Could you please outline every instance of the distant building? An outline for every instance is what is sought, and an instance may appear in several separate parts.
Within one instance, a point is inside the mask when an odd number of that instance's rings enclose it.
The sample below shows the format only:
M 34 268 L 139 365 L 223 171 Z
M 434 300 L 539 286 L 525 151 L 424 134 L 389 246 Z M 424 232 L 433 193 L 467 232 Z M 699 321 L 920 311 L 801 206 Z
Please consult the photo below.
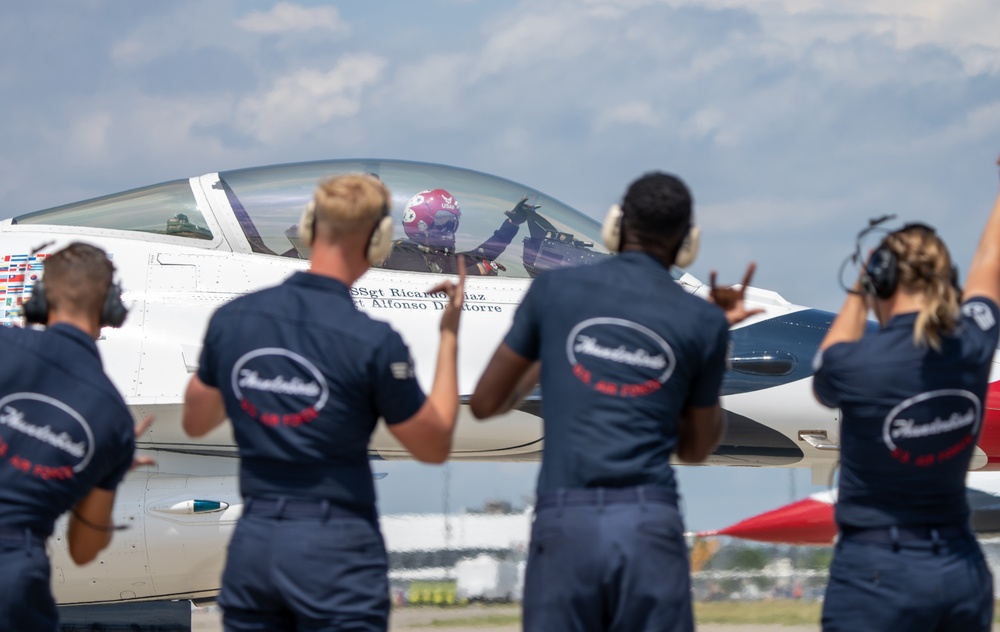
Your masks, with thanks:
M 416 579 L 432 581 L 454 580 L 454 565 L 460 560 L 488 554 L 499 559 L 521 559 L 526 555 L 533 509 L 529 508 L 517 513 L 405 514 L 381 516 L 380 522 L 389 555 L 390 579 L 403 581 Z

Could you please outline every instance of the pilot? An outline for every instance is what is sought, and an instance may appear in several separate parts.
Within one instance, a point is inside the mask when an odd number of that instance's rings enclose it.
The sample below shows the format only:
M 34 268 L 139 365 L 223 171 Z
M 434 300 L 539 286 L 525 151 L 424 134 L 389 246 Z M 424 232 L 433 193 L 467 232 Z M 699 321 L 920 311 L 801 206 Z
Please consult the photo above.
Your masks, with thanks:
M 240 485 L 245 504 L 229 548 L 220 597 L 226 630 L 331 630 L 385 631 L 390 607 L 386 553 L 377 521 L 374 486 L 367 448 L 380 416 L 390 431 L 418 461 L 443 462 L 449 454 L 458 405 L 456 357 L 458 325 L 463 298 L 464 270 L 459 265 L 459 283 L 445 282 L 432 289 L 450 297 L 440 323 L 440 342 L 436 374 L 428 397 L 419 386 L 409 352 L 400 335 L 386 323 L 372 319 L 354 307 L 349 287 L 385 256 L 391 243 L 390 193 L 381 181 L 364 174 L 347 174 L 320 182 L 302 219 L 303 241 L 311 246 L 310 271 L 294 273 L 284 284 L 240 297 L 219 309 L 210 320 L 197 373 L 190 381 L 184 402 L 183 427 L 190 436 L 203 436 L 229 417 L 240 454 Z
M 692 226 L 692 201 L 686 185 L 674 175 L 654 171 L 631 183 L 621 207 L 611 208 L 602 234 L 608 250 L 621 253 L 588 266 L 557 269 L 536 278 L 518 309 L 511 328 L 490 361 L 471 398 L 472 413 L 482 419 L 505 412 L 533 389 L 540 376 L 545 439 L 524 589 L 524 629 L 529 632 L 561 630 L 693 630 L 689 569 L 671 453 L 688 463 L 703 462 L 719 442 L 726 422 L 718 399 L 726 361 L 730 326 L 756 312 L 745 309 L 741 290 L 711 287 L 718 306 L 688 293 L 671 277 L 671 265 L 690 266 L 697 246 L 697 228 Z M 747 285 L 754 269 L 751 265 L 743 283 Z
M 32 297 L 22 305 L 26 321 L 47 326 L 44 330 L 0 327 L 0 352 L 6 361 L 0 364 L 0 570 L 0 628 L 6 632 L 55 632 L 59 627 L 56 605 L 50 587 L 50 567 L 45 545 L 60 514 L 70 511 L 66 540 L 70 556 L 78 565 L 90 562 L 110 543 L 113 530 L 112 509 L 117 487 L 132 464 L 135 433 L 133 419 L 122 398 L 104 372 L 95 342 L 104 326 L 120 327 L 127 311 L 121 301 L 119 287 L 113 283 L 114 268 L 105 252 L 89 244 L 75 243 L 45 258 L 43 280 L 36 284 Z
M 492 236 L 475 249 L 456 254 L 456 233 L 460 223 L 462 211 L 458 202 L 447 190 L 440 188 L 419 192 L 410 199 L 404 211 L 402 222 L 408 239 L 394 242 L 390 254 L 380 267 L 399 270 L 452 274 L 456 272 L 459 258 L 464 260 L 468 275 L 493 276 L 506 269 L 496 259 L 502 254 L 518 232 L 519 228 L 538 207 L 527 202 L 527 197 L 523 198 L 510 210 L 505 212 L 507 218 Z
M 965 479 L 980 431 L 993 354 L 997 344 L 1000 294 L 1000 199 L 998 195 L 961 292 L 948 249 L 931 227 L 914 223 L 887 234 L 865 263 L 859 278 L 821 344 L 816 360 L 814 391 L 821 404 L 841 409 L 839 496 L 835 516 L 839 531 L 823 608 L 823 630 L 990 631 L 993 606 L 992 577 L 970 528 Z M 881 325 L 876 333 L 864 335 L 869 309 Z

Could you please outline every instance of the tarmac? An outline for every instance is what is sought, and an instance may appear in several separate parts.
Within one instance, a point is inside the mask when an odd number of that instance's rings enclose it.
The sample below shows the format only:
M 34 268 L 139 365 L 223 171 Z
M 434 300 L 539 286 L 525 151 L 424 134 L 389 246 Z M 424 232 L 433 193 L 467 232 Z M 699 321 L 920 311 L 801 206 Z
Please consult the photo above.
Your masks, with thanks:
M 521 632 L 520 624 L 502 625 L 453 625 L 443 623 L 450 619 L 473 619 L 479 616 L 496 615 L 515 615 L 519 613 L 520 605 L 509 606 L 470 606 L 466 608 L 431 608 L 427 607 L 397 608 L 391 613 L 389 632 L 431 632 L 438 630 L 445 632 Z M 818 621 L 816 625 L 781 626 L 748 624 L 704 624 L 695 626 L 698 632 L 822 632 Z M 196 609 L 193 614 L 192 630 L 199 632 L 222 632 L 221 613 L 216 607 L 207 609 Z M 1000 625 L 994 624 L 992 631 L 1000 632 Z M 432 624 L 435 620 L 442 623 Z
M 519 605 L 499 606 L 437 609 L 424 607 L 394 609 L 391 615 L 389 632 L 426 632 L 436 630 L 444 630 L 448 632 L 521 632 L 520 624 L 502 625 L 432 625 L 432 622 L 460 619 L 473 619 L 479 616 L 496 615 L 515 615 L 519 613 Z M 196 610 L 193 615 L 192 630 L 200 632 L 222 632 L 221 615 L 217 608 Z M 754 625 L 707 624 L 697 626 L 698 632 L 775 632 L 776 627 L 768 625 Z M 780 632 L 821 632 L 818 622 L 816 626 L 780 626 Z

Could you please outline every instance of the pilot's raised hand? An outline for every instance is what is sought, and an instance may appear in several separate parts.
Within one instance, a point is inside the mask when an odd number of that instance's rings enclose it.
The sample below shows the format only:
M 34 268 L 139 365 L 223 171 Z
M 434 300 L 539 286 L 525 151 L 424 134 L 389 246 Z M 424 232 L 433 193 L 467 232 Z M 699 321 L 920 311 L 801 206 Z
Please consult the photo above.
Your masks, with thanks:
M 519 201 L 514 208 L 505 212 L 505 214 L 513 224 L 518 225 L 522 224 L 528 219 L 529 213 L 536 211 L 541 205 L 532 205 L 527 202 L 529 196 L 524 196 Z
M 440 330 L 457 334 L 462 309 L 464 302 L 464 286 L 466 275 L 465 257 L 458 256 L 457 263 L 459 278 L 457 284 L 449 280 L 440 283 L 428 291 L 429 294 L 446 293 L 448 300 L 440 324 Z
M 738 289 L 734 286 L 722 288 L 716 286 L 717 276 L 716 271 L 712 270 L 710 274 L 710 291 L 709 300 L 723 309 L 730 327 L 751 316 L 765 311 L 759 308 L 750 310 L 746 309 L 744 301 L 745 290 L 749 285 L 755 270 L 755 263 L 750 262 L 742 283 Z

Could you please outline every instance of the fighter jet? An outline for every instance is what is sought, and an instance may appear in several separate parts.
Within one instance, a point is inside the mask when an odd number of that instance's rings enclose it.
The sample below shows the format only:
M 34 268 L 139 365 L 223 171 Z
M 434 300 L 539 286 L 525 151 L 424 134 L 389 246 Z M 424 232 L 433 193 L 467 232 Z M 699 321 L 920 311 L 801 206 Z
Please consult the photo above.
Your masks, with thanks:
M 105 367 L 137 419 L 154 414 L 156 421 L 137 443 L 158 464 L 130 474 L 119 489 L 115 521 L 127 526 L 93 564 L 77 568 L 64 550 L 64 523 L 53 536 L 53 587 L 60 604 L 126 603 L 145 600 L 212 599 L 218 592 L 226 542 L 240 513 L 235 445 L 228 424 L 200 440 L 186 437 L 179 424 L 184 388 L 197 366 L 202 338 L 211 312 L 238 295 L 279 283 L 295 271 L 307 269 L 309 251 L 298 235 L 299 217 L 319 180 L 339 173 L 366 172 L 383 180 L 392 192 L 396 219 L 416 194 L 443 189 L 461 206 L 454 250 L 476 254 L 515 209 L 527 217 L 508 246 L 481 256 L 483 275 L 468 278 L 460 343 L 460 393 L 470 394 L 495 347 L 507 330 L 518 303 L 534 277 L 557 267 L 590 264 L 612 255 L 600 245 L 600 223 L 536 189 L 492 175 L 449 166 L 392 160 L 373 159 L 317 161 L 215 172 L 18 215 L 0 223 L 0 326 L 22 326 L 20 307 L 40 278 L 45 257 L 73 241 L 86 241 L 105 249 L 113 259 L 130 313 L 122 329 L 105 329 L 98 345 Z M 727 433 L 708 465 L 811 467 L 815 482 L 825 481 L 837 461 L 839 414 L 815 403 L 809 378 L 814 354 L 834 314 L 793 304 L 774 292 L 748 287 L 747 306 L 765 310 L 731 330 L 732 350 L 723 386 L 723 405 L 730 419 Z M 443 277 L 428 264 L 420 269 L 372 268 L 351 290 L 357 308 L 390 323 L 403 335 L 415 359 L 418 379 L 428 388 L 432 378 L 442 298 L 426 292 Z M 480 425 L 462 406 L 452 457 L 463 460 L 538 460 L 543 447 L 538 390 L 502 421 Z M 995 408 L 990 408 L 972 468 L 990 468 L 1000 461 L 1000 426 Z M 381 427 L 370 442 L 371 459 L 404 459 L 407 452 Z M 705 298 L 710 289 L 688 272 L 674 268 L 673 277 L 685 290 Z M 395 237 L 402 244 L 408 239 L 400 220 Z M 579 357 L 581 363 L 602 361 L 593 356 Z

